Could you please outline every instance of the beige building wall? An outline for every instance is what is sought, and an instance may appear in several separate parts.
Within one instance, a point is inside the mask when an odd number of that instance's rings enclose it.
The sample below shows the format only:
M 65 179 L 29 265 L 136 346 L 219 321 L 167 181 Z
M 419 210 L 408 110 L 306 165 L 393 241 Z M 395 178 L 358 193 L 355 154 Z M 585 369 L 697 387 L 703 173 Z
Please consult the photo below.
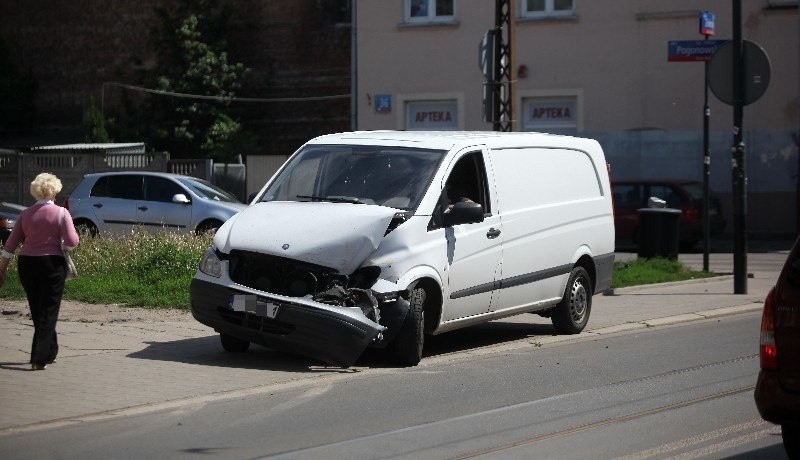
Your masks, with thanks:
M 716 40 L 733 38 L 731 2 L 727 0 L 574 0 L 574 14 L 559 18 L 533 19 L 520 17 L 523 0 L 515 0 L 513 66 L 517 78 L 513 88 L 514 130 L 532 129 L 594 137 L 600 141 L 612 163 L 612 177 L 676 177 L 702 180 L 703 64 L 699 62 L 667 62 L 669 40 L 700 40 L 698 13 L 708 9 L 716 14 Z M 426 121 L 431 129 L 491 130 L 493 125 L 482 121 L 482 75 L 478 63 L 478 46 L 486 31 L 494 25 L 494 0 L 454 0 L 454 19 L 440 24 L 414 24 L 405 21 L 405 0 L 361 0 L 356 4 L 357 60 L 356 89 L 358 129 L 419 129 L 414 120 Z M 772 64 L 770 87 L 761 99 L 745 108 L 744 126 L 748 157 L 749 203 L 748 229 L 755 234 L 794 234 L 797 229 L 797 195 L 798 155 L 792 135 L 800 130 L 798 61 L 800 57 L 797 0 L 743 0 L 742 36 L 763 46 Z M 730 230 L 732 221 L 730 199 L 730 148 L 732 141 L 733 110 L 710 93 L 712 156 L 711 187 L 722 195 Z M 550 101 L 557 110 L 547 109 Z
M 703 63 L 667 61 L 667 43 L 671 40 L 702 40 L 698 30 L 698 12 L 711 9 L 716 15 L 716 39 L 732 38 L 731 2 L 727 0 L 575 0 L 575 15 L 560 19 L 540 20 L 522 19 L 515 13 L 514 70 L 525 65 L 528 75 L 519 77 L 514 87 L 517 121 L 521 120 L 521 98 L 533 95 L 577 96 L 581 107 L 579 131 L 631 130 L 636 129 L 695 130 L 702 121 Z M 441 25 L 417 25 L 404 22 L 404 0 L 357 2 L 357 67 L 358 129 L 406 129 L 403 104 L 411 100 L 461 99 L 463 115 L 458 127 L 469 130 L 491 129 L 491 124 L 481 121 L 482 75 L 478 67 L 478 43 L 494 22 L 494 1 L 485 0 L 455 0 L 455 21 Z M 798 129 L 798 9 L 769 9 L 770 0 L 748 0 L 743 2 L 743 36 L 762 45 L 772 62 L 772 78 L 767 94 L 746 109 L 746 129 Z M 730 107 L 711 96 L 712 130 L 728 130 L 731 123 Z M 392 112 L 376 112 L 373 97 L 382 94 L 392 95 Z

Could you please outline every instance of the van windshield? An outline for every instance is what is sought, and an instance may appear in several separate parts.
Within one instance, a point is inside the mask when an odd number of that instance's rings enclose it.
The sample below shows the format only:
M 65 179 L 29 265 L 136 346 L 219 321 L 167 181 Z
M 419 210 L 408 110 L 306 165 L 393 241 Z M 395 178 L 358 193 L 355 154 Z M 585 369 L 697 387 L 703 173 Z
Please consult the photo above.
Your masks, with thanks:
M 405 210 L 412 210 L 417 207 L 446 152 L 438 150 L 374 146 L 332 145 L 309 145 L 295 155 L 261 197 L 260 201 L 325 201 L 379 205 Z

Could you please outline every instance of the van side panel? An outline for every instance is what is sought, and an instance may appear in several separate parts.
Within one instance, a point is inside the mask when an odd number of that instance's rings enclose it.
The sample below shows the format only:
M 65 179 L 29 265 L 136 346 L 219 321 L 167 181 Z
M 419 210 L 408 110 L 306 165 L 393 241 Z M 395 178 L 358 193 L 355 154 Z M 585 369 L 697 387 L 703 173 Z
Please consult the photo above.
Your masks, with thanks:
M 498 179 L 495 184 L 502 224 L 503 254 L 497 309 L 518 309 L 542 300 L 549 300 L 555 303 L 561 298 L 578 248 L 585 246 L 595 255 L 613 251 L 613 220 L 609 196 L 602 184 L 608 182 L 604 164 L 599 165 L 584 151 L 559 148 L 494 149 L 490 154 L 495 175 Z

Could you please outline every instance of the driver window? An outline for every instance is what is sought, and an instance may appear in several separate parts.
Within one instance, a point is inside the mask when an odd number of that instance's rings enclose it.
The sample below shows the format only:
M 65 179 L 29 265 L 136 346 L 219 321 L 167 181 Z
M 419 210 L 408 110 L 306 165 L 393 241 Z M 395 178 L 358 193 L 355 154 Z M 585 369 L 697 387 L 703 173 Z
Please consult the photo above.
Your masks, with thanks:
M 485 172 L 482 154 L 478 151 L 465 155 L 458 160 L 449 175 L 441 195 L 440 200 L 429 227 L 431 229 L 441 227 L 443 213 L 455 203 L 461 201 L 470 201 L 482 204 L 485 214 L 490 214 L 491 210 L 489 206 Z

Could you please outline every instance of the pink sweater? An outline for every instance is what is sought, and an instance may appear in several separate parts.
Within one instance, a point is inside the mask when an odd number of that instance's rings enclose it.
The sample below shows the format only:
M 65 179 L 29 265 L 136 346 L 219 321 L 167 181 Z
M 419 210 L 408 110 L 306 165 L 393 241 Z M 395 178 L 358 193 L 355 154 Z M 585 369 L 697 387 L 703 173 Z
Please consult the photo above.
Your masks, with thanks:
M 63 220 L 59 228 L 62 207 L 55 205 L 51 200 L 38 202 L 34 205 L 22 211 L 16 223 L 3 248 L 2 257 L 11 258 L 20 243 L 24 243 L 19 255 L 32 256 L 62 255 L 62 240 L 65 248 L 71 249 L 77 246 L 79 242 L 79 237 L 75 229 L 70 213 L 64 208 L 63 213 Z

